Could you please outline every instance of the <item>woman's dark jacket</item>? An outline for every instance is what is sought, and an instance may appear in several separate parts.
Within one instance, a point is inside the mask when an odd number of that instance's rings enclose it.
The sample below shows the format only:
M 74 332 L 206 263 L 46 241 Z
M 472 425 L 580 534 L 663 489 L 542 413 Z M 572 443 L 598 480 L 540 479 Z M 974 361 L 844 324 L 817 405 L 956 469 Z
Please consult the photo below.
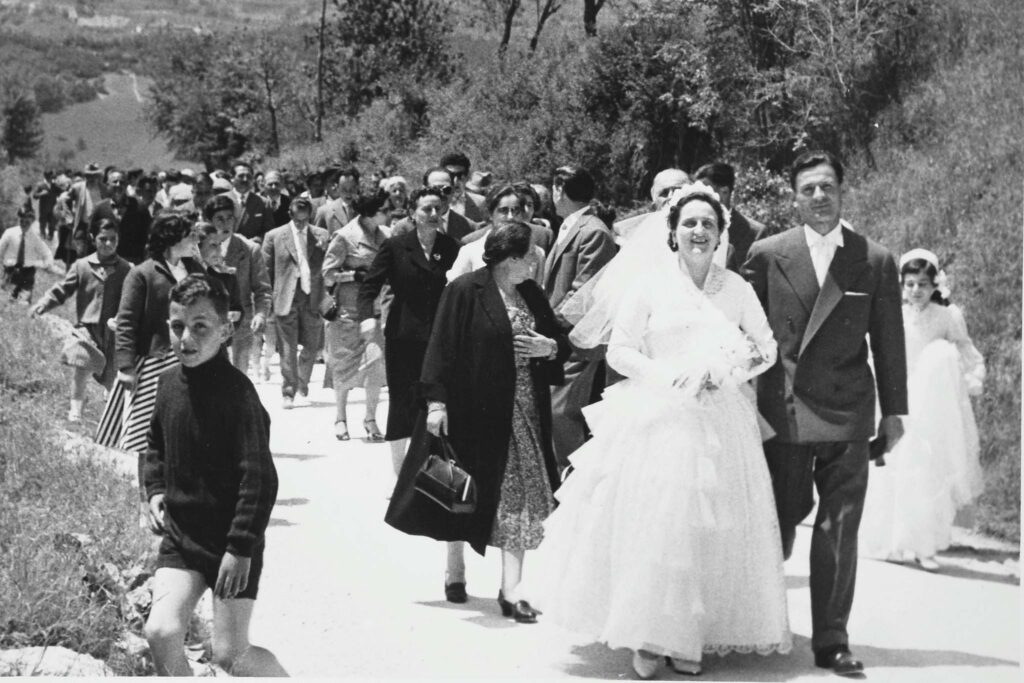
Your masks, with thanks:
M 476 513 L 453 515 L 414 489 L 415 477 L 427 458 L 432 439 L 425 429 L 425 412 L 419 416 L 409 449 L 386 516 L 386 522 L 404 532 L 441 540 L 466 540 L 482 555 L 490 538 L 499 499 L 511 434 L 516 375 L 511 324 L 491 270 L 485 267 L 455 279 L 442 294 L 421 375 L 421 395 L 424 401 L 441 401 L 447 404 L 449 439 L 462 464 L 477 482 L 478 498 Z M 557 487 L 558 473 L 551 442 L 551 410 L 549 385 L 564 383 L 563 363 L 572 352 L 567 339 L 539 285 L 530 279 L 516 287 L 535 319 L 535 330 L 557 342 L 559 351 L 553 360 L 531 359 L 529 366 L 539 411 L 543 455 L 552 490 Z

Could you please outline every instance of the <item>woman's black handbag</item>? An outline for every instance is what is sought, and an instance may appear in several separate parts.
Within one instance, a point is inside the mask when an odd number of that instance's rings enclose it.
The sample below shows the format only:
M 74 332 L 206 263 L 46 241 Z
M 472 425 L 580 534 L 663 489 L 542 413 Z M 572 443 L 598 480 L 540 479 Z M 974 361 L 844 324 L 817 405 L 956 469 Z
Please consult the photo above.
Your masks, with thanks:
M 325 289 L 320 303 L 318 307 L 321 317 L 328 322 L 332 322 L 337 319 L 339 311 L 339 306 L 335 292 L 337 284 Z
M 454 451 L 446 438 L 442 436 L 438 437 L 442 451 L 441 455 L 430 453 L 416 476 L 414 485 L 416 490 L 454 514 L 467 514 L 475 512 L 477 499 L 476 485 L 471 475 L 461 467 Z

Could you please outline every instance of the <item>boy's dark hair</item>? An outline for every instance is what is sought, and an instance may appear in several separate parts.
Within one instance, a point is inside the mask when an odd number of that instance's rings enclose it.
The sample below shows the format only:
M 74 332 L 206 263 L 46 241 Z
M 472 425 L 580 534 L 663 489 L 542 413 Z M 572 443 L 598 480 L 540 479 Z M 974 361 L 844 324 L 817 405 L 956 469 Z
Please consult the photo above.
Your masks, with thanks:
M 419 199 L 426 196 L 436 197 L 444 201 L 448 201 L 448 199 L 438 188 L 432 187 L 423 187 L 415 190 L 410 197 L 410 204 L 413 208 L 417 207 Z
M 108 230 L 113 231 L 119 235 L 120 228 L 119 221 L 114 216 L 101 216 L 92 220 L 89 225 L 89 235 L 94 241 L 101 231 Z
M 553 186 L 561 187 L 566 196 L 573 202 L 588 203 L 592 201 L 596 194 L 596 183 L 593 177 L 586 169 L 572 165 L 565 165 L 554 170 Z
M 799 172 L 806 169 L 823 164 L 831 166 L 835 173 L 838 184 L 842 185 L 844 177 L 844 171 L 842 162 L 835 155 L 826 151 L 817 150 L 805 152 L 796 158 L 791 167 L 789 176 L 791 187 L 795 192 L 796 188 L 796 179 Z
M 136 186 L 136 190 L 153 190 L 155 191 L 159 183 L 157 177 L 154 175 L 145 175 L 138 179 Z
M 708 180 L 712 184 L 718 186 L 726 187 L 733 189 L 735 185 L 735 170 L 730 164 L 722 162 L 713 162 L 700 167 L 694 175 L 694 180 Z
M 219 318 L 223 321 L 227 321 L 230 302 L 230 298 L 226 288 L 220 281 L 205 274 L 194 273 L 189 275 L 175 285 L 170 291 L 170 302 L 184 306 L 188 306 L 204 298 L 209 300 L 213 306 Z

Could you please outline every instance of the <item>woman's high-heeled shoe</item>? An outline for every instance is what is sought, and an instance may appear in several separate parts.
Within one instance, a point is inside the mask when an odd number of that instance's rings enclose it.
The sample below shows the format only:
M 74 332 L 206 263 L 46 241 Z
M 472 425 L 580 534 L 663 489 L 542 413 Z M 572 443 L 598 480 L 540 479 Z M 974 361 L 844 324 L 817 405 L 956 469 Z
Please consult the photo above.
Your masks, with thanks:
M 675 672 L 686 675 L 697 676 L 702 673 L 702 667 L 699 661 L 686 660 L 678 658 L 666 657 L 666 662 Z
M 634 652 L 632 660 L 632 668 L 637 677 L 643 680 L 650 680 L 656 675 L 662 658 L 651 653 L 642 654 L 643 651 L 638 650 Z
M 526 600 L 519 600 L 514 603 L 507 601 L 504 597 L 503 591 L 499 591 L 497 600 L 503 616 L 506 617 L 512 617 L 518 623 L 536 623 L 537 616 L 542 613 L 535 609 Z
M 334 428 L 336 439 L 340 441 L 348 441 L 350 438 L 347 428 L 347 423 L 343 419 L 335 422 Z
M 384 441 L 384 436 L 380 431 L 375 419 L 364 419 L 363 424 L 367 437 L 366 435 L 367 440 L 374 442 L 380 442 Z

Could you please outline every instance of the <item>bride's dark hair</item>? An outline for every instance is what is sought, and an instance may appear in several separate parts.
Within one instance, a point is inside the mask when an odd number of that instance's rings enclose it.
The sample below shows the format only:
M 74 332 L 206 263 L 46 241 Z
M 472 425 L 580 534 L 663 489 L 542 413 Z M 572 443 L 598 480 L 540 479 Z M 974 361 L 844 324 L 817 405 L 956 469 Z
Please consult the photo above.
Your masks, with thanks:
M 719 238 L 721 239 L 722 228 L 725 223 L 725 217 L 724 210 L 720 202 L 711 195 L 703 192 L 696 192 L 685 197 L 678 202 L 670 206 L 667 220 L 668 230 L 668 237 L 667 244 L 672 251 L 678 251 L 678 244 L 675 237 L 675 231 L 678 224 L 681 208 L 692 201 L 702 201 L 710 205 L 716 215 Z

